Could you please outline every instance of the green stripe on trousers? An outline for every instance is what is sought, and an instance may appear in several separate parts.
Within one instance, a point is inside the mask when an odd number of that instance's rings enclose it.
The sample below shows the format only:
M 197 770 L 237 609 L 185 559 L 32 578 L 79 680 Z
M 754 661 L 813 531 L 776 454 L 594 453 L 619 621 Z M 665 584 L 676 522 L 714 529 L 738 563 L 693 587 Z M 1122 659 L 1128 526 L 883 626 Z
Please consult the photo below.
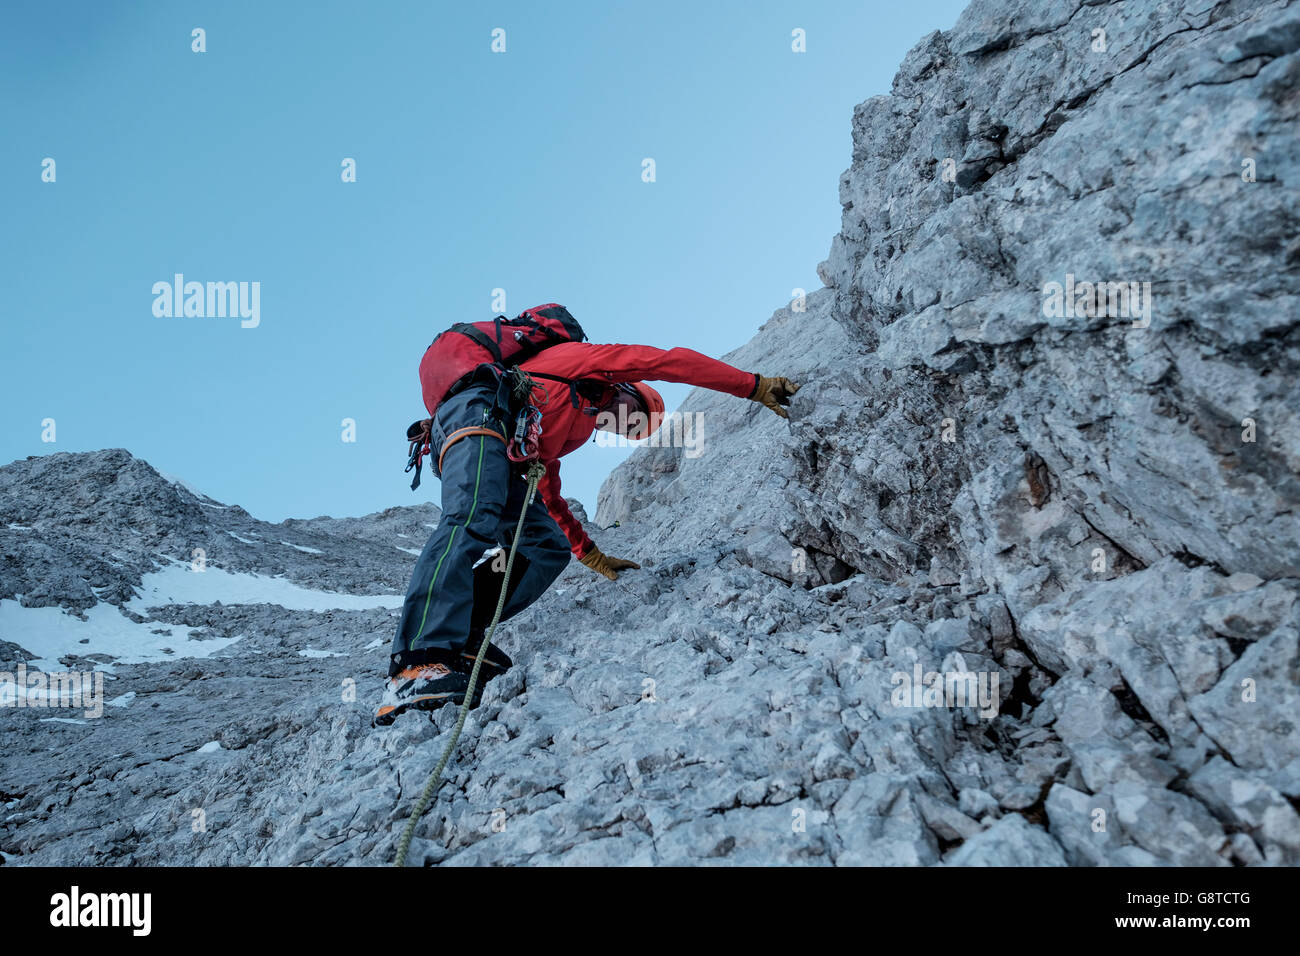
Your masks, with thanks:
M 426 600 L 419 629 L 408 641 L 408 650 L 413 649 L 414 642 L 423 632 L 432 595 L 440 569 L 454 542 L 459 526 L 453 526 L 447 545 L 438 561 L 430 581 L 426 595 Z M 466 528 L 472 521 L 477 505 L 484 451 L 484 441 L 486 436 L 479 434 L 480 443 L 474 491 L 471 509 L 465 523 Z

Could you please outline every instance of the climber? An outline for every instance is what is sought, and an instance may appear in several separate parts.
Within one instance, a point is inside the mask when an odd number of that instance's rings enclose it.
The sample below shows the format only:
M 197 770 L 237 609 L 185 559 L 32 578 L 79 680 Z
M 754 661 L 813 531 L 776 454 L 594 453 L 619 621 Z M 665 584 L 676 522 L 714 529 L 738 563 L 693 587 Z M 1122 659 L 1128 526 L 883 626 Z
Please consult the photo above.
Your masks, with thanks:
M 439 337 L 421 367 L 426 403 L 433 415 L 422 423 L 432 470 L 441 480 L 442 517 L 416 562 L 390 656 L 389 678 L 375 722 L 386 725 L 407 708 L 426 710 L 463 702 L 468 676 L 495 609 L 502 579 L 500 562 L 484 555 L 490 549 L 510 546 L 526 492 L 519 465 L 508 458 L 507 449 L 521 405 L 511 392 L 512 377 L 497 361 L 478 364 L 444 391 L 428 359 L 443 337 Z M 501 619 L 508 619 L 534 602 L 563 570 L 571 556 L 611 581 L 638 563 L 604 554 L 590 539 L 561 496 L 559 459 L 584 444 L 596 429 L 620 433 L 633 440 L 645 439 L 659 427 L 664 415 L 664 400 L 643 379 L 684 383 L 754 400 L 782 416 L 799 386 L 788 379 L 745 372 L 686 348 L 663 350 L 649 346 L 588 343 L 567 310 L 555 305 L 524 313 L 544 322 L 561 313 L 575 341 L 560 341 L 517 364 L 532 380 L 531 404 L 542 413 L 536 455 L 546 467 L 537 498 L 528 509 Z M 486 651 L 479 686 L 511 667 L 511 659 L 493 644 Z M 497 320 L 497 346 L 502 344 L 502 320 Z

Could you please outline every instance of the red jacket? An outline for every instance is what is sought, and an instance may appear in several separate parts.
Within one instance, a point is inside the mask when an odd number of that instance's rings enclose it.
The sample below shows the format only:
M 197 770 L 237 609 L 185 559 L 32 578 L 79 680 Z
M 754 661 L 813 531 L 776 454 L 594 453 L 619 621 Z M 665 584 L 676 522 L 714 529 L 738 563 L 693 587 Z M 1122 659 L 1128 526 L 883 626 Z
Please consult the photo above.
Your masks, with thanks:
M 523 370 L 574 379 L 594 379 L 606 382 L 665 381 L 682 383 L 748 398 L 755 390 L 758 377 L 686 348 L 661 349 L 641 345 L 565 343 L 552 346 L 521 365 Z M 537 378 L 538 390 L 532 398 L 543 414 L 539 456 L 547 471 L 538 487 L 548 511 L 566 535 L 576 558 L 583 558 L 594 545 L 568 507 L 562 495 L 558 459 L 585 444 L 595 429 L 597 416 L 572 407 L 569 387 L 563 383 Z

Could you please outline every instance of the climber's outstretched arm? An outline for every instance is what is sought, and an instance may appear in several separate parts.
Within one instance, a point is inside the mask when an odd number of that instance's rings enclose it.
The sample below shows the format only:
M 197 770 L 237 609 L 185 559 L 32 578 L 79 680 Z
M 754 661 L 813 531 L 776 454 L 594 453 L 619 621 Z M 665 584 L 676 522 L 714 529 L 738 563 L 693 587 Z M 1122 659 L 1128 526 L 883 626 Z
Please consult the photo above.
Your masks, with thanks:
M 788 417 L 783 408 L 800 386 L 786 377 L 768 377 L 744 371 L 690 349 L 679 347 L 665 350 L 646 345 L 567 343 L 551 347 L 545 352 L 548 372 L 570 378 L 596 378 L 610 382 L 669 381 L 706 388 L 759 402 L 783 417 Z

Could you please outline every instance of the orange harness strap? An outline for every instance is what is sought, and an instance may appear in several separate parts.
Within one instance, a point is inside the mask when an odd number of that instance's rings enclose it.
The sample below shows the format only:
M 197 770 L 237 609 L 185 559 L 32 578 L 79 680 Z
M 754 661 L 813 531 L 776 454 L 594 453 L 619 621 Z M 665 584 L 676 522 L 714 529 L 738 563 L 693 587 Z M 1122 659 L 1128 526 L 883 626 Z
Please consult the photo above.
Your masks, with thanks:
M 489 435 L 506 443 L 506 439 L 499 432 L 485 427 L 475 426 L 470 426 L 458 429 L 447 436 L 440 449 L 438 461 L 438 470 L 440 475 L 442 470 L 442 462 L 447 450 L 456 442 L 463 438 L 469 437 L 476 434 Z

